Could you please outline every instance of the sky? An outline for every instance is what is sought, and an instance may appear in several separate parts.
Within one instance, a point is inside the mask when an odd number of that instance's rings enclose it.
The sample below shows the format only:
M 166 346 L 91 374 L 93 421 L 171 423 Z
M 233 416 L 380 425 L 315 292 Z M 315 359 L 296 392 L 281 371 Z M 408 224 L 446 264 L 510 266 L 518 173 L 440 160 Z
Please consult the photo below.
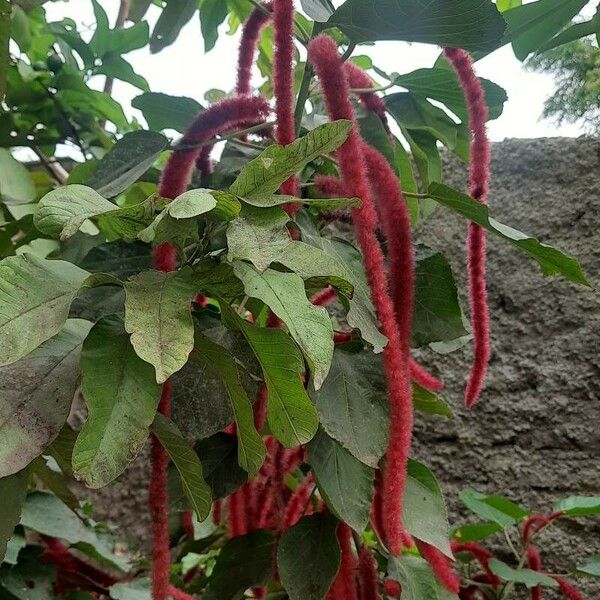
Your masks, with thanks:
M 146 78 L 152 91 L 192 97 L 202 102 L 206 91 L 213 88 L 231 90 L 235 82 L 235 69 L 239 31 L 233 36 L 227 35 L 227 24 L 222 25 L 216 47 L 208 53 L 204 52 L 198 19 L 196 15 L 184 28 L 173 45 L 154 55 L 146 48 L 129 53 L 126 57 L 138 73 Z M 575 137 L 584 133 L 580 126 L 571 124 L 557 125 L 550 121 L 540 119 L 544 101 L 554 90 L 553 78 L 548 75 L 526 71 L 514 56 L 510 46 L 505 46 L 477 63 L 476 68 L 479 75 L 490 79 L 505 89 L 509 99 L 501 116 L 489 124 L 489 135 L 494 142 L 508 138 L 528 138 L 566 136 Z M 429 45 L 398 42 L 379 42 L 373 47 L 358 49 L 355 54 L 369 54 L 376 65 L 385 71 L 402 73 L 433 65 L 439 53 L 439 48 Z M 69 2 L 53 2 L 45 4 L 48 20 L 57 20 L 67 16 L 87 27 L 93 26 L 94 20 L 90 0 L 78 0 Z M 112 94 L 124 107 L 126 114 L 141 117 L 138 112 L 130 107 L 131 100 L 142 92 L 128 84 L 116 80 Z M 119 0 L 102 0 L 102 4 L 113 24 L 118 8 Z M 152 28 L 160 12 L 158 8 L 152 6 L 146 16 Z M 101 88 L 104 79 L 99 77 L 93 86 Z

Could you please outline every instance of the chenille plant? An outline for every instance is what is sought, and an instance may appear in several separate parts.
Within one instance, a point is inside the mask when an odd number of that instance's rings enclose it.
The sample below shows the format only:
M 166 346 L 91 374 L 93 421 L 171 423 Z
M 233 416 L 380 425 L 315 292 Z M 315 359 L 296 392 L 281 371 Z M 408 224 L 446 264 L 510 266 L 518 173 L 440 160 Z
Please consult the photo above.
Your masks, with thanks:
M 99 3 L 93 0 L 97 29 L 85 42 L 70 19 L 49 23 L 40 2 L 17 2 L 3 19 L 8 83 L 0 133 L 5 148 L 29 147 L 40 161 L 27 169 L 6 150 L 0 150 L 2 217 L 0 224 L 0 554 L 0 592 L 8 598 L 209 599 L 374 600 L 390 596 L 410 600 L 508 600 L 522 586 L 537 600 L 548 586 L 570 599 L 582 598 L 568 573 L 547 572 L 538 548 L 542 533 L 559 519 L 600 513 L 600 498 L 569 497 L 547 515 L 536 515 L 504 498 L 467 491 L 460 497 L 485 522 L 450 530 L 441 489 L 429 467 L 410 457 L 415 412 L 450 417 L 432 352 L 427 367 L 412 358 L 414 348 L 453 349 L 473 341 L 473 360 L 466 378 L 465 407 L 485 401 L 485 377 L 490 357 L 490 323 L 486 287 L 486 234 L 497 236 L 536 260 L 545 276 L 559 275 L 578 285 L 590 285 L 576 259 L 492 218 L 487 121 L 500 115 L 506 97 L 501 87 L 477 77 L 477 59 L 509 42 L 527 56 L 557 34 L 582 7 L 566 0 L 559 19 L 543 0 L 530 5 L 482 0 L 387 1 L 347 0 L 336 8 L 327 0 L 303 0 L 301 15 L 292 1 L 202 0 L 199 11 L 207 50 L 214 46 L 222 20 L 242 28 L 237 67 L 231 65 L 233 92 L 210 91 L 205 107 L 194 100 L 153 92 L 121 55 L 148 44 L 154 53 L 172 42 L 199 2 L 167 2 L 151 35 L 143 16 L 150 2 L 123 2 L 114 30 Z M 115 482 L 139 455 L 150 461 L 148 558 L 128 554 L 73 493 L 70 481 L 96 489 Z M 469 319 L 464 319 L 451 269 L 441 250 L 415 243 L 415 229 L 433 210 L 450 211 L 466 219 Z M 355 49 L 379 40 L 424 42 L 441 48 L 434 67 L 399 75 L 376 70 L 383 87 L 367 73 L 373 63 Z M 471 166 L 469 195 L 442 184 L 438 141 Z M 144 116 L 148 129 L 128 120 L 110 94 L 115 77 L 144 91 L 131 102 Z M 480 541 L 503 532 L 515 561 L 503 563 Z M 53 157 L 59 146 L 70 145 L 78 158 L 66 169 Z M 578 568 L 578 574 L 599 576 L 598 557 Z M 108 78 L 102 93 L 88 85 L 97 74 Z M 255 61 L 265 77 L 259 91 L 253 87 Z M 181 132 L 177 139 L 167 139 L 162 130 Z

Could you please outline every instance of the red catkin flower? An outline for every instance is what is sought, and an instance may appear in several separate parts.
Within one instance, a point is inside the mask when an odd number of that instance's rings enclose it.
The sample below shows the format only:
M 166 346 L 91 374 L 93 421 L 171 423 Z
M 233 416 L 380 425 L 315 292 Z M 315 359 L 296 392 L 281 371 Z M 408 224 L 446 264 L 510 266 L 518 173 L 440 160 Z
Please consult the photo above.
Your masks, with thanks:
M 534 534 L 538 533 L 543 528 L 553 521 L 561 517 L 565 513 L 559 512 L 555 512 L 548 515 L 532 515 L 527 518 L 523 526 L 522 537 L 524 541 L 529 541 Z
M 383 478 L 381 470 L 377 469 L 375 473 L 374 484 L 374 490 L 370 516 L 372 528 L 380 540 L 385 544 L 385 534 L 383 522 Z
M 532 545 L 527 548 L 527 561 L 528 567 L 532 570 L 536 572 L 542 572 L 542 563 L 540 554 L 538 548 Z M 542 587 L 540 585 L 533 587 L 530 591 L 530 596 L 531 600 L 542 600 Z
M 357 94 L 361 102 L 366 109 L 376 114 L 380 119 L 386 131 L 389 133 L 389 127 L 386 112 L 386 108 L 383 99 L 373 92 L 361 92 Z M 351 88 L 366 89 L 373 87 L 373 82 L 369 76 L 359 67 L 351 62 L 347 61 L 343 65 Z
M 583 600 L 583 597 L 579 591 L 569 582 L 565 579 L 561 577 L 553 577 L 558 584 L 561 591 L 565 597 L 569 600 Z
M 294 116 L 294 71 L 293 67 L 294 43 L 294 5 L 293 0 L 273 0 L 273 18 L 275 30 L 274 42 L 275 46 L 273 61 L 273 81 L 275 101 L 276 123 L 275 135 L 277 143 L 284 145 L 292 143 L 296 138 Z M 299 178 L 295 176 L 285 182 L 281 187 L 281 193 L 299 197 Z M 298 205 L 290 204 L 285 207 L 290 214 L 294 214 L 298 209 Z
M 422 557 L 428 562 L 437 580 L 451 593 L 458 594 L 460 587 L 460 580 L 450 566 L 448 558 L 436 548 L 420 540 L 416 540 L 416 544 Z
M 256 429 L 260 432 L 263 428 L 266 422 L 268 399 L 268 394 L 266 385 L 262 384 L 259 389 L 257 397 L 253 406 L 254 424 Z
M 304 514 L 309 504 L 309 500 L 315 485 L 313 473 L 311 471 L 305 478 L 303 482 L 299 485 L 290 498 L 284 510 L 281 529 L 285 530 L 296 524 Z
M 321 291 L 313 295 L 310 300 L 313 305 L 320 306 L 327 306 L 334 302 L 338 298 L 334 288 L 329 286 Z
M 222 518 L 222 499 L 216 499 L 213 504 L 213 508 L 212 515 L 213 523 L 218 526 L 221 524 Z
M 188 510 L 181 513 L 182 519 L 182 526 L 186 536 L 192 538 L 194 534 L 193 521 L 192 511 Z
M 473 223 L 469 223 L 467 243 L 468 249 L 467 254 L 471 318 L 474 340 L 474 358 L 465 393 L 465 405 L 470 408 L 478 401 L 486 374 L 491 353 L 490 344 L 490 330 L 486 278 L 486 238 L 484 229 Z M 468 53 L 463 50 L 454 48 L 446 48 L 443 52 L 454 68 L 465 94 L 469 117 L 469 124 L 472 134 L 471 148 L 470 193 L 472 197 L 482 203 L 486 203 L 489 187 L 490 146 L 486 131 L 486 123 L 488 116 L 488 110 L 483 89 L 474 71 L 472 59 Z
M 309 43 L 309 59 L 313 64 L 320 81 L 330 118 L 351 120 L 353 125 L 347 140 L 338 151 L 339 163 L 344 185 L 363 201 L 362 207 L 354 209 L 352 214 L 376 310 L 388 343 L 384 351 L 384 362 L 387 376 L 391 410 L 390 429 L 390 439 L 387 454 L 387 463 L 383 497 L 386 538 L 390 551 L 396 555 L 400 553 L 402 545 L 402 512 L 407 463 L 412 436 L 413 414 L 407 344 L 402 338 L 395 319 L 393 303 L 388 292 L 383 255 L 376 236 L 377 218 L 368 182 L 366 168 L 363 156 L 363 143 L 358 133 L 355 117 L 349 97 L 349 87 L 335 43 L 327 35 L 320 35 Z
M 500 585 L 501 581 L 492 571 L 489 565 L 490 558 L 493 558 L 493 554 L 476 542 L 460 542 L 452 541 L 451 543 L 452 553 L 458 553 L 463 552 L 470 553 L 480 564 L 488 577 L 489 583 L 496 588 Z
M 378 585 L 379 578 L 376 561 L 368 547 L 362 546 L 359 555 L 358 570 L 359 568 L 360 600 L 379 600 Z
M 400 598 L 401 594 L 401 587 L 397 581 L 389 579 L 385 579 L 383 586 L 383 590 L 385 595 L 393 598 Z
M 337 535 L 341 551 L 341 557 L 340 566 L 337 575 L 325 600 L 357 600 L 357 589 L 355 575 L 355 571 L 357 566 L 357 562 L 352 549 L 352 533 L 350 527 L 342 522 L 337 526 Z
M 248 532 L 248 525 L 246 517 L 246 511 L 245 500 L 248 496 L 244 493 L 244 489 L 248 484 L 246 483 L 240 488 L 229 495 L 227 499 L 228 529 L 229 537 L 232 538 L 244 535 Z
M 334 332 L 334 334 L 333 338 L 334 344 L 340 344 L 349 342 L 352 338 L 352 333 L 350 332 Z
M 239 47 L 236 89 L 237 95 L 247 95 L 251 93 L 251 74 L 256 50 L 261 33 L 263 29 L 271 19 L 271 15 L 257 7 L 252 10 L 245 23 L 243 28 Z M 272 6 L 272 2 L 264 2 L 263 7 L 270 11 Z

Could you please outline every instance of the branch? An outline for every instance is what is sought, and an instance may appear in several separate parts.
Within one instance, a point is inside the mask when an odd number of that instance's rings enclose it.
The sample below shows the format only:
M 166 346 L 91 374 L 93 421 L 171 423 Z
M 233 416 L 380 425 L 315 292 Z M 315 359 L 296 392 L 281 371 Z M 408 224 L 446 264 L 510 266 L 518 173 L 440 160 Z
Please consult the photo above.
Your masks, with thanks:
M 123 28 L 128 16 L 130 8 L 131 0 L 121 0 L 120 2 L 119 11 L 116 20 L 114 29 L 118 30 Z M 113 94 L 112 93 L 114 82 L 114 77 L 108 76 L 107 75 L 103 91 L 109 95 Z

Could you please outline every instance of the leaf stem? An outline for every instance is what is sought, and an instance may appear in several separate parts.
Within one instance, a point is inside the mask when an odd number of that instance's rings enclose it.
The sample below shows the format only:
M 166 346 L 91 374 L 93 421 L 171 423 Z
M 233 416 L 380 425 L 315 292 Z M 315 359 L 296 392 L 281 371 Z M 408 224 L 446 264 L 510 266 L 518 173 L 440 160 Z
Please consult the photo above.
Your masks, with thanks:
M 265 122 L 225 135 L 218 136 L 210 139 L 199 144 L 178 144 L 170 146 L 172 151 L 181 151 L 204 147 L 213 145 L 217 143 L 227 141 L 253 133 L 267 129 L 272 128 L 274 124 L 273 122 Z M 244 143 L 244 145 L 250 145 L 252 148 L 257 146 Z

